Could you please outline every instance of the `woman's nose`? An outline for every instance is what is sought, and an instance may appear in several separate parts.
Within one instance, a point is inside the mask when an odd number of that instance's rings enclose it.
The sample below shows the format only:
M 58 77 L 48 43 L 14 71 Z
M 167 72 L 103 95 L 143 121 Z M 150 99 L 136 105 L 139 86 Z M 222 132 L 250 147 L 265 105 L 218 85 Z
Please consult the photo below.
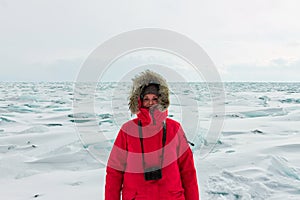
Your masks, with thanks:
M 149 104 L 152 105 L 153 105 L 154 101 L 155 100 L 149 100 Z

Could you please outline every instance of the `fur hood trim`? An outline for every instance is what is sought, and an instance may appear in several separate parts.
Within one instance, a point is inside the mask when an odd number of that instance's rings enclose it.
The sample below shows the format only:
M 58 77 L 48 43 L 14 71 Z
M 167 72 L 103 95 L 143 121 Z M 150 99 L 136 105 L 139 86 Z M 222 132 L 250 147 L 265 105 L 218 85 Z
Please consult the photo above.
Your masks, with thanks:
M 158 84 L 158 91 L 159 95 L 158 100 L 158 109 L 163 112 L 163 111 L 167 110 L 168 107 L 170 103 L 169 100 L 169 89 L 166 81 L 162 76 L 155 72 L 149 70 L 145 70 L 147 71 L 142 72 L 136 76 L 132 79 L 133 83 L 130 95 L 129 96 L 129 108 L 133 114 L 137 114 L 139 112 L 140 102 L 139 104 L 141 94 L 145 86 L 147 86 L 150 84 Z

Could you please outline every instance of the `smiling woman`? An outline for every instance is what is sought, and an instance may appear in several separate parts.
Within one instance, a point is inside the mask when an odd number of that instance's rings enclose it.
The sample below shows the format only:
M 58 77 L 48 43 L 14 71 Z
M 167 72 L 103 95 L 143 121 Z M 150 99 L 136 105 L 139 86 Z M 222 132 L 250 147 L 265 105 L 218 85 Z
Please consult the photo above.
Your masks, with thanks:
M 158 103 L 158 99 L 157 95 L 152 94 L 148 94 L 143 98 L 142 102 L 143 100 L 143 107 L 147 107 L 148 108 L 152 106 L 152 105 L 156 105 Z
M 165 79 L 155 72 L 147 70 L 143 72 L 133 79 L 133 88 L 130 97 L 129 107 L 133 114 L 137 114 L 137 118 L 129 121 L 124 124 L 118 134 L 113 147 L 108 161 L 105 190 L 105 200 L 120 200 L 121 192 L 123 200 L 141 199 L 146 200 L 176 199 L 181 200 L 199 200 L 199 194 L 198 185 L 192 152 L 189 146 L 182 128 L 178 122 L 168 118 L 169 94 L 169 90 Z
M 148 108 L 152 106 L 157 104 L 158 102 L 158 98 L 159 92 L 158 94 L 159 86 L 158 84 L 149 84 L 148 86 L 144 88 L 141 94 L 142 101 L 143 105 L 143 107 L 147 107 Z

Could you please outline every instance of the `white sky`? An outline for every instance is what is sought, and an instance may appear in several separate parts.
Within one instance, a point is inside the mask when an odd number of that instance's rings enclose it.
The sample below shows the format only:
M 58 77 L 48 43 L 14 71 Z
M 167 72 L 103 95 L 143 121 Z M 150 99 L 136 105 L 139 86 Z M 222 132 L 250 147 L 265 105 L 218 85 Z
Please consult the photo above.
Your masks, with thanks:
M 109 38 L 123 32 L 141 28 L 152 27 L 168 29 L 178 32 L 187 36 L 198 43 L 209 55 L 219 70 L 222 80 L 227 81 L 300 81 L 300 11 L 300 0 L 199 0 L 189 1 L 167 0 L 162 1 L 154 0 L 113 0 L 109 1 L 89 0 L 84 1 L 66 0 L 62 1 L 54 0 L 0 0 L 0 81 L 75 81 L 81 66 L 92 51 Z

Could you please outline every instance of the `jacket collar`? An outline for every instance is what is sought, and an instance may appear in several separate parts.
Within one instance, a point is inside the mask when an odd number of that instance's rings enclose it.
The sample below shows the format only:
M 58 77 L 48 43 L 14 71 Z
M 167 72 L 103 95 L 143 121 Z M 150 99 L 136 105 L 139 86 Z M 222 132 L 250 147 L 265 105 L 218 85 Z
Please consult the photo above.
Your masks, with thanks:
M 168 115 L 168 111 L 167 110 L 163 111 L 161 111 L 155 106 L 156 107 L 146 108 L 142 108 L 144 107 L 139 108 L 139 112 L 137 114 L 138 119 L 141 121 L 143 126 L 148 125 L 155 125 L 162 124 L 163 121 L 165 121 Z

